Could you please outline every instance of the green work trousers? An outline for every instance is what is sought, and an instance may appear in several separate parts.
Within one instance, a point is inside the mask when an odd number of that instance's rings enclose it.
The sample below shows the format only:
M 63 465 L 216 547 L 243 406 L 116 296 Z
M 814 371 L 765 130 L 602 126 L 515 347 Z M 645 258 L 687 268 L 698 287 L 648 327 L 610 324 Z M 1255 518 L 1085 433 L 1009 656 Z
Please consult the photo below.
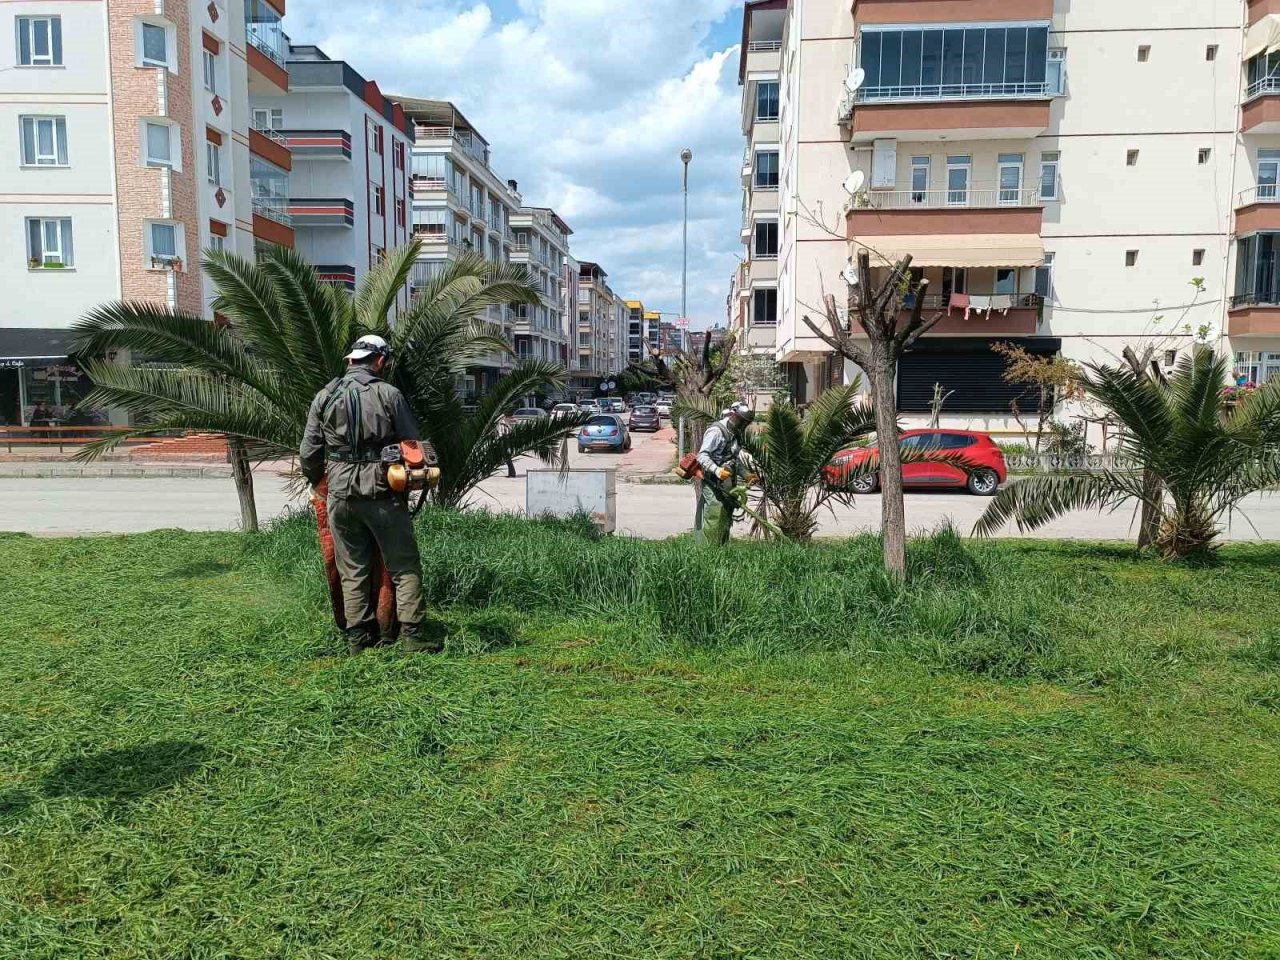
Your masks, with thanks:
M 731 505 L 728 501 L 728 494 L 717 488 L 716 481 L 703 481 L 700 485 L 695 517 L 695 541 L 722 545 L 728 542 L 733 521 L 733 513 Z
M 394 585 L 398 618 L 401 624 L 420 625 L 426 616 L 420 559 L 407 502 L 404 497 L 392 496 L 377 498 L 328 498 L 328 515 L 335 548 L 335 562 L 342 586 L 345 617 L 349 629 L 376 625 L 376 600 L 378 585 L 373 582 L 375 547 L 380 553 Z

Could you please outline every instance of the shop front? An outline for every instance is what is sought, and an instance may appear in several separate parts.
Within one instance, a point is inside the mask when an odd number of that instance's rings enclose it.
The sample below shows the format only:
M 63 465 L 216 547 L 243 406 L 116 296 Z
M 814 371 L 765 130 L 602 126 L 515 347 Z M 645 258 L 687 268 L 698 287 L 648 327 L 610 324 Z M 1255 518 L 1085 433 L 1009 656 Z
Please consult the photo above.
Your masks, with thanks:
M 69 359 L 70 331 L 17 328 L 2 328 L 0 332 L 0 426 L 40 427 L 105 425 L 109 422 L 106 410 L 86 409 L 80 406 L 92 385 L 81 369 Z

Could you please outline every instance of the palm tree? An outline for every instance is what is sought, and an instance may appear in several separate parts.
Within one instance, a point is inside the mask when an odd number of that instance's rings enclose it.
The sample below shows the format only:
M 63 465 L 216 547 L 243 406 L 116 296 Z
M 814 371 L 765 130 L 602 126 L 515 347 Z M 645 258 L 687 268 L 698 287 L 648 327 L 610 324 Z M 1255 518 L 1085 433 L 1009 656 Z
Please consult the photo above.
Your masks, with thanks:
M 1233 408 L 1224 399 L 1228 359 L 1206 348 L 1183 357 L 1166 385 L 1125 366 L 1088 365 L 1081 381 L 1087 395 L 1108 409 L 1123 425 L 1116 458 L 1130 467 L 1068 475 L 1035 476 L 1010 485 L 998 493 L 974 528 L 975 535 L 990 536 L 1012 519 L 1020 530 L 1033 530 L 1070 511 L 1082 509 L 1116 509 L 1129 502 L 1147 506 L 1156 518 L 1155 550 L 1166 559 L 1205 556 L 1215 549 L 1222 523 L 1246 496 L 1280 485 L 1280 382 L 1272 382 Z
M 487 307 L 537 303 L 539 295 L 522 266 L 491 263 L 472 253 L 450 263 L 439 276 L 416 289 L 406 308 L 405 288 L 421 245 L 417 241 L 394 251 L 367 273 L 355 295 L 320 280 L 311 265 L 293 250 L 276 247 L 253 262 L 223 251 L 207 251 L 202 263 L 217 291 L 213 309 L 222 320 L 212 323 L 199 316 L 144 302 L 112 302 L 90 312 L 76 327 L 77 353 L 90 358 L 126 350 L 138 362 L 130 366 L 89 358 L 83 368 L 95 386 L 84 403 L 129 409 L 140 422 L 134 428 L 86 446 L 77 457 L 91 460 L 131 437 L 180 430 L 220 432 L 230 439 L 245 529 L 256 529 L 249 462 L 289 457 L 297 452 L 312 398 L 345 368 L 344 355 L 358 336 L 374 332 L 388 339 L 398 359 L 391 374 L 419 418 L 424 439 L 438 447 L 443 473 L 480 482 L 479 463 L 464 472 L 455 461 L 473 462 L 470 448 L 458 445 L 459 434 L 481 441 L 485 431 L 467 431 L 443 415 L 460 373 L 486 355 L 512 351 L 500 328 L 482 319 Z M 554 455 L 544 455 L 572 424 L 564 421 L 514 433 L 505 448 L 516 456 L 530 451 L 554 463 Z M 522 388 L 561 385 L 559 370 L 522 363 L 511 375 Z
M 809 407 L 803 418 L 790 400 L 775 400 L 769 408 L 759 429 L 748 431 L 742 445 L 751 460 L 760 485 L 760 514 L 772 521 L 786 538 L 807 543 L 816 532 L 819 512 L 833 503 L 850 503 L 852 495 L 846 487 L 827 486 L 824 470 L 838 451 L 867 438 L 875 429 L 875 414 L 869 403 L 858 397 L 859 382 L 830 389 Z M 672 414 L 705 425 L 717 416 L 717 408 L 705 401 L 687 399 L 680 401 Z

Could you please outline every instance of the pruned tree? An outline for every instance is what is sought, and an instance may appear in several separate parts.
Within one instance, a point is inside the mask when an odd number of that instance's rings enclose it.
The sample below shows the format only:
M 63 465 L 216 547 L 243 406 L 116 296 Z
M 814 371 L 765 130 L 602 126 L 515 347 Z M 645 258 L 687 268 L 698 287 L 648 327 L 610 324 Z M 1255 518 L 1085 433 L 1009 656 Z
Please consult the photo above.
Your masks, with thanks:
M 849 285 L 847 300 L 847 320 L 842 320 L 833 294 L 824 296 L 825 329 L 807 315 L 802 318 L 810 330 L 837 353 L 860 367 L 870 384 L 875 413 L 882 496 L 882 529 L 884 566 L 891 575 L 902 580 L 906 575 L 906 529 L 902 482 L 902 460 L 899 446 L 895 384 L 899 357 L 944 317 L 941 311 L 928 318 L 922 314 L 928 279 L 910 274 L 911 255 L 907 255 L 891 267 L 887 278 L 877 288 L 872 285 L 870 255 L 864 251 L 857 256 L 858 283 Z M 910 304 L 910 312 L 905 320 L 899 319 L 905 304 Z M 855 335 L 855 322 L 862 335 Z
M 671 359 L 664 357 L 658 348 L 646 343 L 649 359 L 632 365 L 632 369 L 667 386 L 678 395 L 712 396 L 718 385 L 729 369 L 737 337 L 731 330 L 720 346 L 712 346 L 712 330 L 706 330 L 701 348 L 685 348 Z
M 1081 370 L 1075 363 L 1061 356 L 1037 356 L 1018 344 L 1000 341 L 991 344 L 992 351 L 1003 357 L 1007 365 L 1002 375 L 1006 383 L 1026 386 L 1037 402 L 1037 417 L 1034 445 L 1017 399 L 1010 404 L 1014 418 L 1022 429 L 1029 446 L 1033 446 L 1036 453 L 1041 452 L 1046 426 L 1053 415 L 1057 403 L 1085 397 L 1080 382 Z

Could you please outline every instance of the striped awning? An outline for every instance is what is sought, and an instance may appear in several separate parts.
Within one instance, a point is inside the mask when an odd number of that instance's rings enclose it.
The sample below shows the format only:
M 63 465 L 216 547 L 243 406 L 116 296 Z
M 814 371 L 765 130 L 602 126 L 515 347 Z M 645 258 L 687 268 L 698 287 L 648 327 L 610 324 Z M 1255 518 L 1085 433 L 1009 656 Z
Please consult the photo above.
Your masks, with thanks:
M 865 250 L 870 253 L 873 267 L 894 263 L 910 253 L 914 267 L 1025 267 L 1042 265 L 1045 253 L 1043 242 L 1039 235 L 1008 234 L 967 234 L 960 235 L 883 236 L 855 240 L 853 246 L 855 255 Z

